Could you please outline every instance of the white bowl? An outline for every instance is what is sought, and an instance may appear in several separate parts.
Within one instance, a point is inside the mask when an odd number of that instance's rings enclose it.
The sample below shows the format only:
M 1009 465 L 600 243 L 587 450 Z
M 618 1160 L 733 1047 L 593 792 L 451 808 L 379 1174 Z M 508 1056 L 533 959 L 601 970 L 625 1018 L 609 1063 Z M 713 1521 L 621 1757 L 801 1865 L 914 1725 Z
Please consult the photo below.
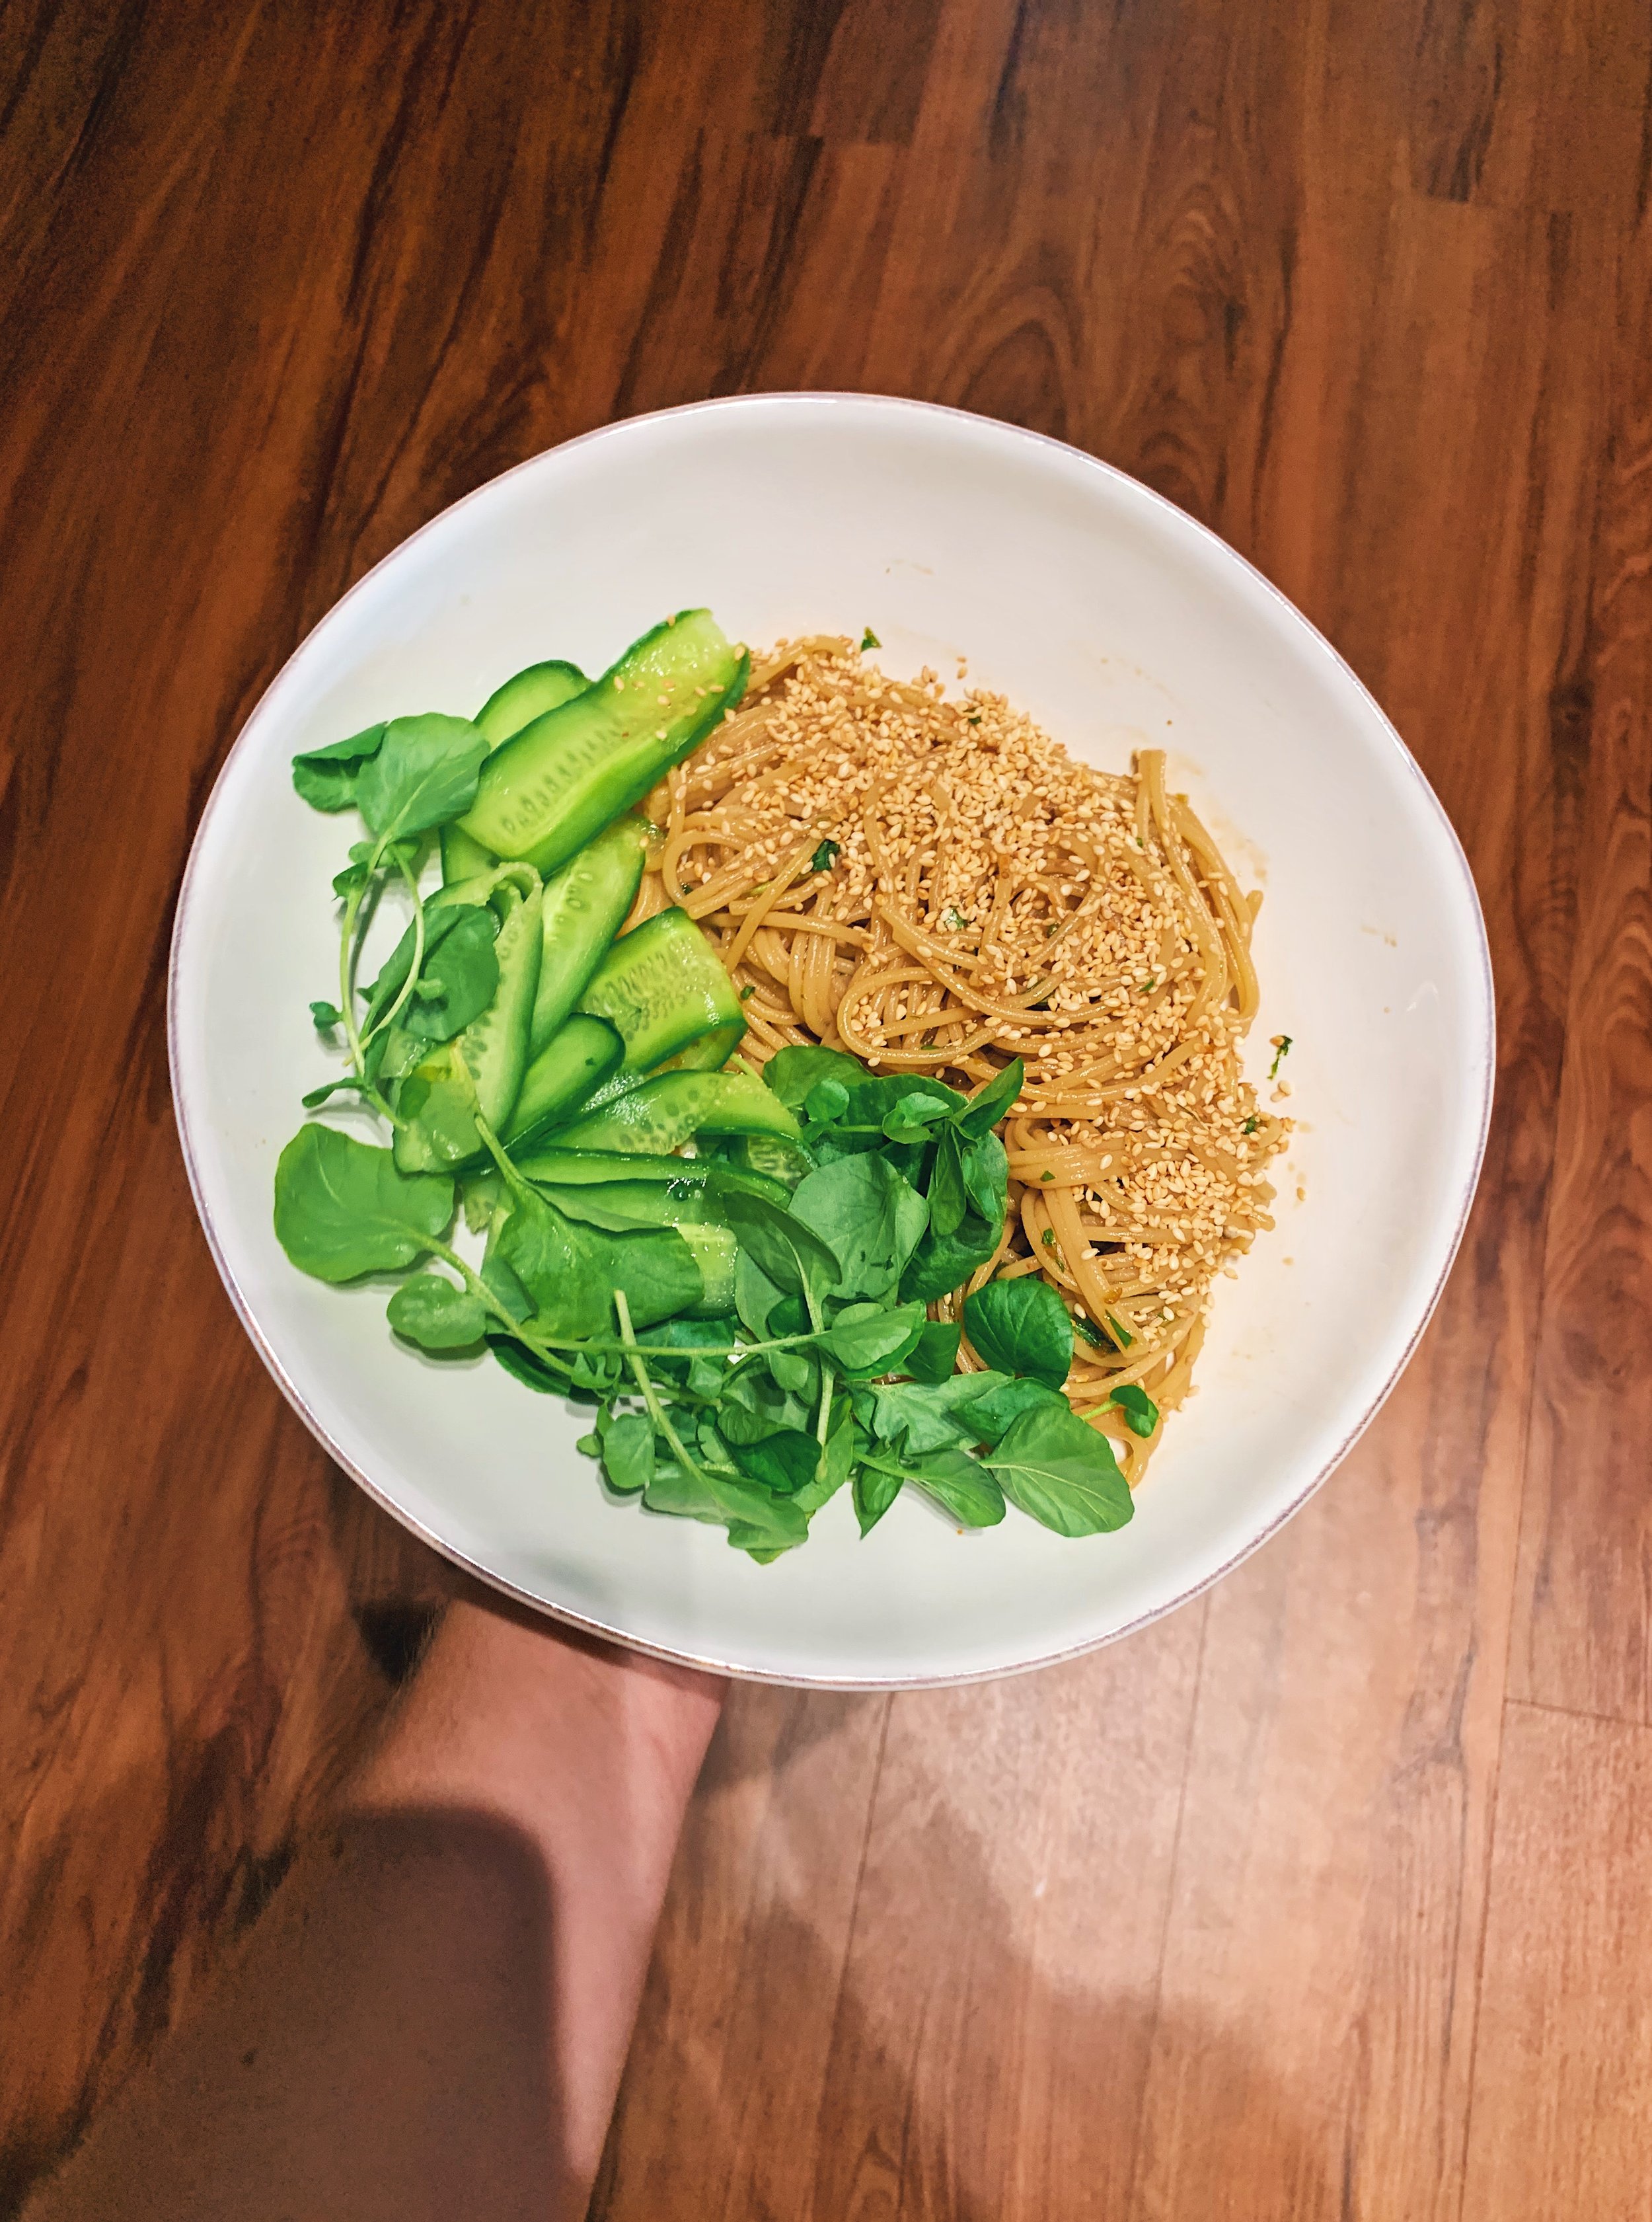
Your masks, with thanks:
M 278 1384 L 334 1458 L 391 1513 L 455 1561 L 524 1602 L 647 1650 L 752 1677 L 859 1687 L 961 1681 L 1066 1658 L 1140 1625 L 1198 1591 L 1273 1533 L 1342 1458 L 1396 1380 L 1428 1318 L 1455 1251 L 1478 1176 L 1492 1092 L 1493 1008 L 1484 927 L 1465 859 L 1432 791 L 1371 696 L 1329 645 L 1268 583 L 1205 529 L 1132 480 L 1065 446 L 976 417 L 885 398 L 780 394 L 716 402 L 622 423 L 523 463 L 428 524 L 350 592 L 292 656 L 238 737 L 203 818 L 182 894 L 172 957 L 170 1019 L 174 1099 L 197 1204 L 232 1300 Z M 711 1528 L 612 1502 L 575 1443 L 588 1419 L 521 1387 L 492 1362 L 427 1363 L 391 1341 L 383 1284 L 340 1291 L 300 1275 L 276 1246 L 270 1201 L 277 1154 L 301 1122 L 299 1093 L 338 1069 L 313 1032 L 306 1004 L 332 992 L 337 944 L 328 882 L 360 827 L 306 808 L 291 788 L 290 756 L 386 717 L 431 709 L 470 713 L 511 670 L 551 655 L 598 670 L 662 612 L 702 603 L 743 639 L 874 628 L 892 669 L 968 657 L 970 681 L 1004 692 L 1079 756 L 1122 769 L 1136 744 L 1159 744 L 1244 882 L 1267 889 L 1255 943 L 1263 995 L 1248 1069 L 1263 1076 L 1271 1035 L 1292 1035 L 1290 1109 L 1302 1123 L 1280 1173 L 1279 1225 L 1218 1290 L 1194 1399 L 1173 1418 L 1124 1531 L 1063 1541 L 1012 1511 L 999 1528 L 963 1536 L 908 1492 L 863 1544 L 845 1496 L 827 1507 L 805 1547 L 760 1568 Z

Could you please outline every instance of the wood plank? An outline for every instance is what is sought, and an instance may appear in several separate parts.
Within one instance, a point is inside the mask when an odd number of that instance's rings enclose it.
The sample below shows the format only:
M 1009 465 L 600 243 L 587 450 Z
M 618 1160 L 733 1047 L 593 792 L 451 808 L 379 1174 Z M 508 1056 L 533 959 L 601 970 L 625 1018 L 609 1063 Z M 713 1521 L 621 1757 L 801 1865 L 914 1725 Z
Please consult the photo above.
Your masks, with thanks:
M 1511 1685 L 1521 1698 L 1643 1723 L 1652 1721 L 1652 1510 L 1648 1503 L 1645 1447 L 1652 1428 L 1652 1157 L 1644 1123 L 1652 1076 L 1652 584 L 1647 519 L 1652 515 L 1652 218 L 1643 210 L 1638 238 L 1628 248 L 1616 318 L 1614 399 L 1586 644 L 1577 689 L 1583 853 L 1588 860 L 1579 913 L 1558 1129 L 1556 1178 L 1542 1270 L 1542 1337 L 1536 1364 Z
M 1649 2168 L 1648 2093 L 1652 2090 L 1652 2015 L 1646 2007 L 1643 1972 L 1652 1949 L 1652 1732 L 1644 1727 L 1511 1705 L 1504 1742 L 1468 2155 L 1461 2222 L 1547 2222 L 1557 2215 L 1652 2217 L 1652 2168 Z
M 991 1686 L 894 1698 L 813 2143 L 812 2201 L 754 2209 L 839 2222 L 978 2215 L 1007 2222 L 1124 2213 L 1149 2053 L 1204 1610 L 1198 1606 L 1081 1662 Z
M 734 2222 L 755 2214 L 799 2215 L 807 2210 L 815 2162 L 812 2116 L 826 2077 L 842 1973 L 862 1867 L 866 1822 L 888 1717 L 889 1701 L 744 1687 L 734 1692 L 703 1776 L 676 1866 L 640 2020 L 592 2204 L 593 2216 Z

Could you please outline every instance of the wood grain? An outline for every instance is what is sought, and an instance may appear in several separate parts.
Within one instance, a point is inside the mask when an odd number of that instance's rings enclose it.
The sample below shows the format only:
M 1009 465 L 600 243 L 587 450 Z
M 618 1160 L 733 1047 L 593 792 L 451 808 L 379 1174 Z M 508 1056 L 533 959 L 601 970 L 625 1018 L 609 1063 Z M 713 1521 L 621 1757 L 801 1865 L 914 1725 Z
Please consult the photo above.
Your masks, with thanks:
M 1610 0 L 1317 1 L 912 0 L 483 1 L 320 6 L 22 0 L 0 16 L 0 934 L 9 995 L 0 1072 L 13 1183 L 0 1241 L 0 2212 L 9 2212 L 261 1907 L 446 1594 L 442 1570 L 333 1472 L 261 1375 L 194 1230 L 169 1114 L 162 1025 L 166 933 L 190 832 L 232 735 L 286 652 L 353 579 L 437 509 L 504 466 L 614 414 L 788 384 L 909 392 L 1004 416 L 1104 454 L 1213 524 L 1302 604 L 1396 716 L 1462 834 L 1486 908 L 1499 994 L 1499 1095 L 1485 1183 L 1461 1265 L 1417 1362 L 1353 1460 L 1287 1533 L 1205 1601 L 1112 1653 L 992 1691 L 867 1700 L 739 1692 L 691 1816 L 593 2212 L 616 2222 L 697 2218 L 1464 2218 L 1644 2212 L 1652 2090 L 1633 1989 L 1652 1937 L 1643 1838 L 1652 1645 L 1646 1515 L 1648 827 L 1652 819 L 1652 22 Z
M 1504 1738 L 1496 1857 L 1492 1867 L 1463 2222 L 1502 2222 L 1505 2216 L 1571 2213 L 1630 2218 L 1652 2217 L 1652 2178 L 1647 2168 L 1647 2091 L 1652 2081 L 1652 2024 L 1642 1985 L 1633 1979 L 1652 1925 L 1652 1731 L 1643 1726 L 1511 1705 Z

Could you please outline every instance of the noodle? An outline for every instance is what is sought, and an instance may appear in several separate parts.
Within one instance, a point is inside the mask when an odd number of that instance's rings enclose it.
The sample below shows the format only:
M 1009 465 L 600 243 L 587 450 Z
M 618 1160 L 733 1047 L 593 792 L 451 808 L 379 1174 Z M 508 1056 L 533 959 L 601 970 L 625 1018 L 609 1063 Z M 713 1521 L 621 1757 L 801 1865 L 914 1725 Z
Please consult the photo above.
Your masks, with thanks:
M 1142 748 L 1132 775 L 1105 774 L 1078 763 L 1001 698 L 977 691 L 951 701 L 932 672 L 902 682 L 867 664 L 846 641 L 815 637 L 756 661 L 748 699 L 649 800 L 661 829 L 634 917 L 681 901 L 718 946 L 744 1002 L 750 1029 L 742 1053 L 759 1065 L 785 1044 L 822 1040 L 885 1072 L 928 1073 L 971 1089 L 1022 1057 L 1026 1082 L 1004 1130 L 1011 1171 L 1010 1207 L 998 1256 L 932 1311 L 961 1319 L 963 1296 L 997 1274 L 1042 1273 L 1074 1315 L 1077 1354 L 1066 1391 L 1076 1409 L 1109 1435 L 1134 1486 L 1171 1410 L 1188 1395 L 1213 1283 L 1272 1221 L 1265 1169 L 1290 1127 L 1261 1108 L 1242 1073 L 1239 1051 L 1258 1005 L 1250 944 L 1255 910 L 1185 798 L 1167 791 L 1163 751 Z M 1132 1382 L 1147 1390 L 1162 1418 L 1148 1441 L 1129 1431 L 1112 1391 Z M 960 1365 L 980 1365 L 965 1340 Z

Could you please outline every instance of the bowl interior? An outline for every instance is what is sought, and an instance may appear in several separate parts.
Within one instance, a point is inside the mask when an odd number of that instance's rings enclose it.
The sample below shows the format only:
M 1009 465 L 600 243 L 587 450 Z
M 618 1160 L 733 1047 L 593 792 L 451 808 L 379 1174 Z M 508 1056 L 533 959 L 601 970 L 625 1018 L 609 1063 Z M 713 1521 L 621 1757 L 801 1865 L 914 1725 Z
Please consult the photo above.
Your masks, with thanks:
M 1060 446 L 989 422 L 910 404 L 843 397 L 758 397 L 630 421 L 536 458 L 440 516 L 365 579 L 301 646 L 243 730 L 203 820 L 180 910 L 171 984 L 174 1089 L 196 1194 L 224 1277 L 272 1371 L 334 1454 L 387 1506 L 449 1554 L 523 1597 L 652 1648 L 754 1674 L 851 1685 L 930 1681 L 1005 1671 L 1072 1654 L 1169 1608 L 1235 1561 L 1297 1506 L 1349 1446 L 1404 1364 L 1450 1262 L 1479 1166 L 1492 1072 L 1489 972 L 1479 909 L 1460 850 L 1425 781 L 1367 694 L 1291 606 L 1216 539 L 1136 483 Z M 482 1362 L 425 1360 L 391 1342 L 383 1285 L 332 1290 L 289 1267 L 271 1230 L 275 1158 L 302 1120 L 298 1095 L 336 1070 L 306 1010 L 336 976 L 336 929 L 327 884 L 360 827 L 309 810 L 291 791 L 289 757 L 384 717 L 435 708 L 469 714 L 513 668 L 557 654 L 598 670 L 664 612 L 702 602 L 744 639 L 873 626 L 891 669 L 930 664 L 1004 692 L 1077 755 L 1121 769 L 1137 744 L 1158 744 L 1246 885 L 1266 890 L 1255 946 L 1264 997 L 1248 1062 L 1258 1079 L 1283 1032 L 1298 1131 L 1279 1171 L 1278 1226 L 1219 1289 L 1193 1399 L 1173 1421 L 1125 1531 L 1064 1541 L 1012 1512 L 998 1530 L 963 1536 L 908 1492 L 865 1545 L 842 1497 L 826 1508 L 806 1548 L 760 1569 L 710 1529 L 606 1500 L 596 1468 L 573 1449 L 586 1418 Z

